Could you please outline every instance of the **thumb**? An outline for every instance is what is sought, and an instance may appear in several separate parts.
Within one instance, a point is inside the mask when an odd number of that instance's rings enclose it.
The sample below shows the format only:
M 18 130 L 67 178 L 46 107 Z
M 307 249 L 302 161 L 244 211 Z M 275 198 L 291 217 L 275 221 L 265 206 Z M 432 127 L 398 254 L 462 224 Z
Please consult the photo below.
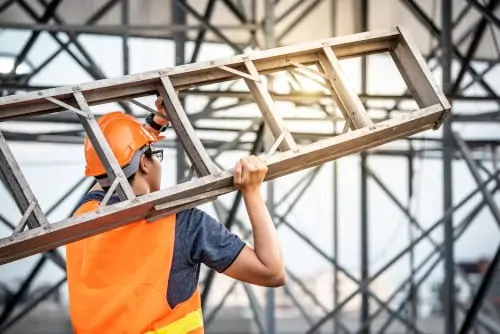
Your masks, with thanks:
M 243 183 L 242 182 L 242 166 L 240 161 L 238 161 L 234 169 L 234 174 L 233 179 L 234 177 L 234 183 L 239 184 Z

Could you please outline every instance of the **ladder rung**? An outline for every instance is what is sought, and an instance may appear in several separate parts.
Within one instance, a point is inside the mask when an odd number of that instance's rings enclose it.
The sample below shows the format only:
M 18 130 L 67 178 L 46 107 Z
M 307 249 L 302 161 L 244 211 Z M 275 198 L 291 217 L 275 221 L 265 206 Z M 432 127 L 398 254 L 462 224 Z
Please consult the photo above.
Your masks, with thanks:
M 278 113 L 273 100 L 268 90 L 263 83 L 253 80 L 245 79 L 245 81 L 268 126 L 276 141 L 282 133 L 286 134 L 280 142 L 279 146 L 282 151 L 291 150 L 296 150 L 297 146 L 291 134 L 287 129 L 284 121 Z M 245 66 L 252 77 L 257 77 L 260 75 L 252 61 L 246 61 Z
M 101 162 L 104 166 L 111 184 L 117 180 L 118 184 L 116 189 L 117 193 L 121 200 L 134 199 L 135 195 L 123 171 L 120 167 L 111 149 L 85 99 L 84 95 L 80 92 L 75 92 L 74 97 L 82 112 L 86 117 L 81 116 L 79 113 L 77 114 L 89 138 L 99 157 Z
M 38 202 L 20 168 L 2 132 L 0 130 L 0 171 L 6 183 L 5 186 L 10 187 L 13 196 L 18 208 L 22 214 L 22 218 L 15 230 L 15 232 L 19 232 L 23 230 L 25 223 L 32 229 L 42 226 L 48 226 L 47 220 Z
M 400 34 L 400 42 L 392 49 L 390 53 L 411 94 L 414 98 L 420 108 L 435 104 L 441 104 L 444 109 L 450 109 L 449 103 L 442 91 L 438 88 L 437 83 L 433 80 L 433 76 L 424 59 L 404 28 L 398 27 Z
M 169 119 L 176 133 L 192 163 L 198 176 L 204 176 L 217 173 L 218 169 L 213 162 L 197 136 L 189 120 L 170 80 L 167 76 L 161 77 L 162 86 L 159 86 L 160 95 L 162 96 Z
M 331 87 L 332 95 L 334 95 L 340 109 L 345 117 L 350 119 L 352 123 L 351 124 L 357 129 L 373 125 L 373 124 L 359 97 L 347 83 L 347 80 L 343 72 L 338 59 L 335 55 L 331 47 L 323 47 L 323 51 L 320 55 L 320 64 L 326 74 L 329 78 L 329 82 Z

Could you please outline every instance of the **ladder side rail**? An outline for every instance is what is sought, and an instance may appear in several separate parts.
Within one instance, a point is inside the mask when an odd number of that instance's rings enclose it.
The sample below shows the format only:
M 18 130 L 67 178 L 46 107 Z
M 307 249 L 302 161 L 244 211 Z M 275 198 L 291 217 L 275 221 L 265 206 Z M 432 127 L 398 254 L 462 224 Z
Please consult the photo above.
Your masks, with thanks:
M 395 29 L 389 31 L 361 33 L 337 37 L 322 41 L 304 43 L 255 52 L 251 54 L 239 55 L 224 59 L 192 64 L 188 64 L 165 69 L 133 74 L 117 78 L 111 78 L 84 83 L 74 86 L 66 86 L 48 89 L 41 91 L 8 96 L 0 98 L 0 120 L 27 115 L 37 115 L 58 112 L 66 110 L 45 100 L 49 97 L 71 104 L 73 99 L 72 95 L 75 90 L 85 94 L 88 105 L 99 104 L 118 101 L 128 98 L 140 97 L 156 93 L 158 80 L 161 76 L 168 75 L 175 89 L 179 90 L 232 80 L 238 79 L 239 75 L 226 71 L 221 71 L 220 66 L 229 66 L 244 69 L 244 62 L 251 59 L 259 72 L 264 75 L 268 73 L 293 68 L 291 61 L 304 64 L 317 62 L 317 52 L 326 46 L 332 47 L 335 53 L 339 59 L 357 57 L 367 54 L 386 52 L 392 49 L 398 43 L 399 31 Z

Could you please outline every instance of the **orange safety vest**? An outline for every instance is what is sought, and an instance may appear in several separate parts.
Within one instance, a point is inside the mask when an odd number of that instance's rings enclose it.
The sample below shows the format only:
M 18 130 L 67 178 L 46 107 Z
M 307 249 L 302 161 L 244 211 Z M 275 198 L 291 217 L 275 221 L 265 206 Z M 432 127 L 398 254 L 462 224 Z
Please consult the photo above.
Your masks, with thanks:
M 176 215 L 172 215 L 150 224 L 143 220 L 100 234 L 71 243 L 66 246 L 70 315 L 75 334 L 105 333 L 122 334 L 204 334 L 199 288 L 198 287 L 190 298 L 171 309 L 167 301 L 168 278 L 171 269 L 174 246 Z M 96 210 L 100 202 L 91 199 L 78 207 L 75 216 Z

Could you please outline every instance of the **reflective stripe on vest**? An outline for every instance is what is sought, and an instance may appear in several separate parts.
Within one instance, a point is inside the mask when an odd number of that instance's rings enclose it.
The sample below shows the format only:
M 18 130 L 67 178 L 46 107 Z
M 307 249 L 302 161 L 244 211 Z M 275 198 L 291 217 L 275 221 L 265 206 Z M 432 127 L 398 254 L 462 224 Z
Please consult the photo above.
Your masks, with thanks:
M 187 314 L 183 317 L 159 329 L 153 331 L 149 331 L 145 334 L 181 334 L 188 333 L 199 328 L 203 327 L 203 318 L 201 309 L 200 309 Z

